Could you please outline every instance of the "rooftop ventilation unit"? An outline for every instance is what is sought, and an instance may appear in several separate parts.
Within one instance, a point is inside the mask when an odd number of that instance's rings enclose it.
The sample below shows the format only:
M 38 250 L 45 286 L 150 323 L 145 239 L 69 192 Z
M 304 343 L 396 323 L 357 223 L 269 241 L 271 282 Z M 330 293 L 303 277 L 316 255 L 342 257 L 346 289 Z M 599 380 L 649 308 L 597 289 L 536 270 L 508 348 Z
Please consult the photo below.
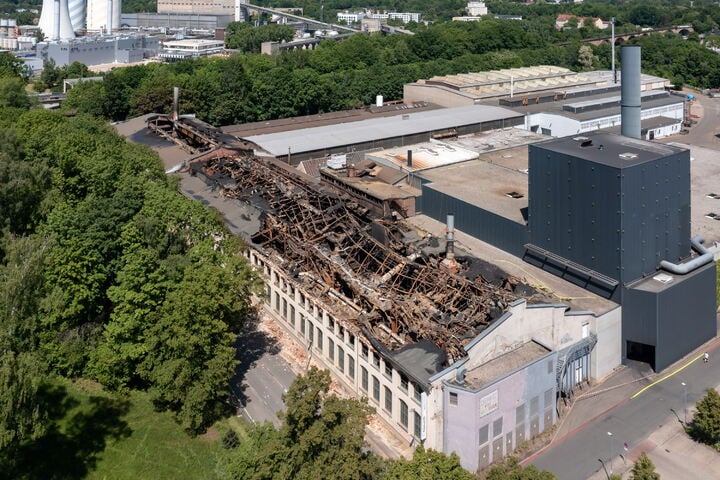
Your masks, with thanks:
M 661 283 L 665 284 L 669 283 L 673 280 L 673 276 L 664 273 L 660 273 L 660 274 L 654 276 L 653 279 Z
M 584 147 L 591 146 L 593 142 L 591 141 L 593 140 L 588 137 L 584 136 L 577 136 L 579 137 L 575 137 L 572 139 L 576 141 L 581 145 L 579 146 Z
M 623 153 L 619 154 L 619 158 L 620 158 L 624 160 L 633 160 L 637 158 L 638 156 L 636 153 L 626 152 L 627 153 Z

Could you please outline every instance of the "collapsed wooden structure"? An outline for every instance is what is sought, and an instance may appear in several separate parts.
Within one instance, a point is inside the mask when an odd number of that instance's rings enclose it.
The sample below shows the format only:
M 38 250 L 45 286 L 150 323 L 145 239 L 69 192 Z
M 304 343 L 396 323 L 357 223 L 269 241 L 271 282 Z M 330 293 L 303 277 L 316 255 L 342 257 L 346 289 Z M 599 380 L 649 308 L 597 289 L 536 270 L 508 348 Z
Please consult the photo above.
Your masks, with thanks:
M 415 252 L 411 254 L 398 239 L 397 222 L 372 218 L 369 210 L 346 196 L 319 184 L 313 184 L 283 165 L 257 158 L 248 153 L 234 156 L 208 156 L 190 165 L 191 173 L 200 174 L 226 197 L 249 203 L 262 210 L 261 229 L 251 234 L 250 239 L 257 248 L 279 256 L 286 271 L 292 274 L 308 293 L 344 303 L 347 318 L 356 328 L 391 350 L 424 340 L 430 340 L 448 355 L 450 363 L 465 356 L 463 347 L 505 311 L 509 303 L 518 297 L 512 292 L 519 280 L 508 276 L 498 284 L 489 283 L 481 277 L 470 279 L 442 268 L 438 260 Z M 372 233 L 379 226 L 384 230 L 387 246 L 377 240 Z

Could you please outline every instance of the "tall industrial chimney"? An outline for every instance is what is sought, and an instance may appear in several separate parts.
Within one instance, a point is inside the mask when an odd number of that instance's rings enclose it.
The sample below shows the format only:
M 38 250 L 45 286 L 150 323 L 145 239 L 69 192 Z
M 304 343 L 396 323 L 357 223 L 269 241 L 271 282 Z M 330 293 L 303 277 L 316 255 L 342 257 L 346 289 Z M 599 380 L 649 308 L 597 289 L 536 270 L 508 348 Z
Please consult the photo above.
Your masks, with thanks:
M 640 139 L 641 135 L 641 50 L 640 46 L 635 45 L 621 46 L 621 60 L 622 64 L 621 77 L 621 133 L 623 136 Z
M 407 153 L 407 167 L 411 167 L 413 166 L 412 151 L 413 150 L 408 150 Z
M 74 34 L 68 10 L 68 0 L 44 0 L 40 18 L 38 25 L 47 39 L 54 40 L 63 40 L 73 38 Z

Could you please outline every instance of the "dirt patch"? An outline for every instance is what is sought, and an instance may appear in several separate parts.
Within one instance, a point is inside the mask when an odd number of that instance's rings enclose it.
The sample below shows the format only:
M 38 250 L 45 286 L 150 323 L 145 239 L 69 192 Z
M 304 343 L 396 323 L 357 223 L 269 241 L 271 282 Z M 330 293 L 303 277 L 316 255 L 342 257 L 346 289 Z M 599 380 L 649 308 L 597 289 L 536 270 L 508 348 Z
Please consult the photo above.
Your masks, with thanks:
M 96 393 L 103 392 L 104 390 L 103 386 L 99 383 L 93 380 L 82 378 L 71 380 L 71 383 L 77 388 L 83 391 L 87 392 Z
M 208 443 L 212 443 L 218 441 L 219 437 L 221 436 L 219 431 L 214 427 L 211 427 L 207 430 L 208 431 L 199 437 L 204 441 Z

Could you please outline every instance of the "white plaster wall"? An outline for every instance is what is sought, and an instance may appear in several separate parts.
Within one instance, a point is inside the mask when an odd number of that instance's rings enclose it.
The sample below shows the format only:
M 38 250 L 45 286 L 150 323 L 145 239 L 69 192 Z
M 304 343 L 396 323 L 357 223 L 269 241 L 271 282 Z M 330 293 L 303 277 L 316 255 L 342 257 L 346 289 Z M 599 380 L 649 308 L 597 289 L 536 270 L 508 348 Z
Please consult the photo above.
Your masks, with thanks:
M 618 307 L 596 318 L 596 332 L 598 339 L 597 344 L 591 356 L 590 375 L 597 380 L 601 380 L 613 371 L 617 367 L 621 364 L 622 348 L 622 325 L 621 321 L 622 315 L 622 307 Z
M 538 125 L 539 127 L 537 133 L 542 133 L 542 129 L 548 129 L 553 137 L 563 137 L 579 133 L 581 125 L 579 121 L 559 115 L 544 113 L 535 113 L 527 116 L 529 117 L 527 123 L 529 129 L 534 126 Z
M 528 308 L 526 303 L 522 302 L 507 310 L 513 314 L 486 333 L 484 337 L 470 349 L 468 361 L 463 367 L 471 369 L 518 347 L 531 340 L 537 340 L 553 350 L 559 350 L 576 342 L 582 338 L 582 327 L 583 323 L 589 323 L 591 332 L 595 332 L 595 318 L 591 313 L 576 315 L 565 315 L 566 305 L 552 305 Z M 453 372 L 443 378 L 452 378 Z

